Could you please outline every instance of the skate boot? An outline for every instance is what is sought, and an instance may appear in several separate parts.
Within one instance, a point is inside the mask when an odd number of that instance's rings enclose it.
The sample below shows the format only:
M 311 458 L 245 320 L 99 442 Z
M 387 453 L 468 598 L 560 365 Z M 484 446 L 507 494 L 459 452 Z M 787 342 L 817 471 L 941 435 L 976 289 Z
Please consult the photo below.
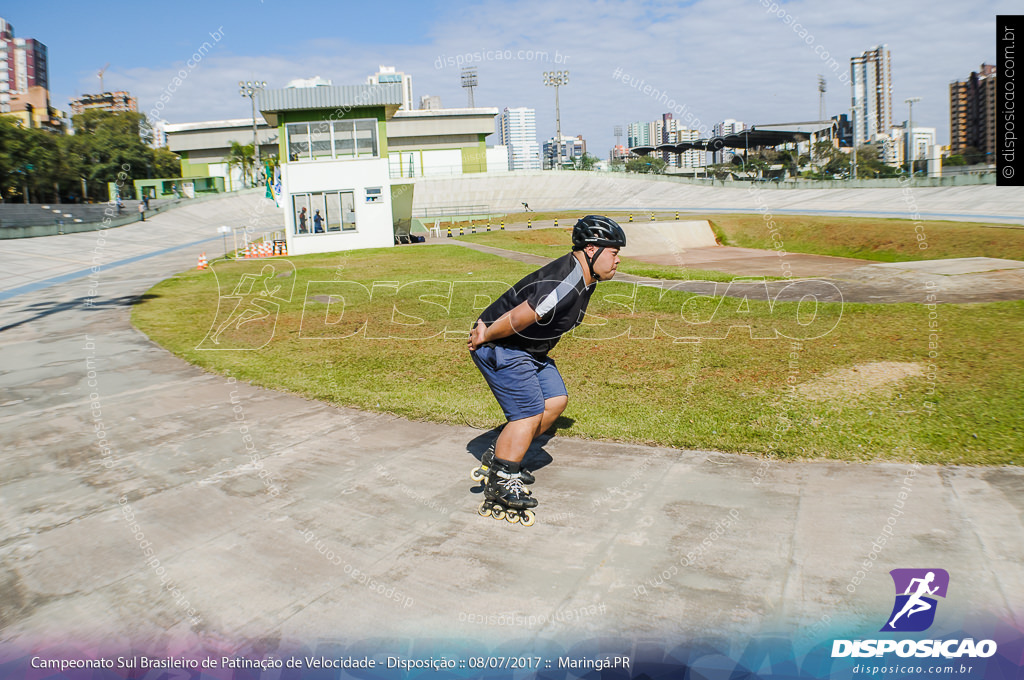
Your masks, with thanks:
M 487 478 L 489 470 L 493 463 L 495 455 L 493 442 L 481 457 L 480 465 L 472 470 L 471 475 L 472 480 L 478 482 L 484 482 Z M 524 484 L 533 484 L 536 478 L 528 471 L 521 468 L 519 473 Z M 529 489 L 525 489 L 527 494 L 531 493 Z
M 535 521 L 535 515 L 531 508 L 538 506 L 538 501 L 531 497 L 524 485 L 519 472 L 512 473 L 502 461 L 497 460 L 490 467 L 484 490 L 485 498 L 478 511 L 481 516 L 490 516 L 499 520 L 504 519 L 511 523 L 521 522 L 525 526 L 532 526 Z

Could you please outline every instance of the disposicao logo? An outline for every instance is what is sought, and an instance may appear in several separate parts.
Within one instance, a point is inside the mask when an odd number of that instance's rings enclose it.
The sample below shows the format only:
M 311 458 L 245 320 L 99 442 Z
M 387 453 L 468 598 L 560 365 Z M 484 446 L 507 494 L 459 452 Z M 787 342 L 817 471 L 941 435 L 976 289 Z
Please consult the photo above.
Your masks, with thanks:
M 938 601 L 936 597 L 946 598 L 949 582 L 949 573 L 942 569 L 895 569 L 890 572 L 894 582 L 896 594 L 893 608 L 880 632 L 921 632 L 927 630 L 934 622 Z M 947 658 L 964 657 L 990 657 L 997 652 L 997 644 L 991 640 L 982 640 L 976 643 L 972 638 L 939 640 L 934 639 L 916 640 L 834 640 L 831 657 L 878 657 L 894 652 L 900 657 L 943 657 Z
M 905 632 L 919 632 L 927 630 L 933 623 L 936 612 L 937 601 L 934 596 L 945 598 L 949 583 L 949 573 L 942 569 L 895 569 L 890 572 L 896 588 L 895 604 L 887 622 L 880 630 L 884 632 L 892 631 Z

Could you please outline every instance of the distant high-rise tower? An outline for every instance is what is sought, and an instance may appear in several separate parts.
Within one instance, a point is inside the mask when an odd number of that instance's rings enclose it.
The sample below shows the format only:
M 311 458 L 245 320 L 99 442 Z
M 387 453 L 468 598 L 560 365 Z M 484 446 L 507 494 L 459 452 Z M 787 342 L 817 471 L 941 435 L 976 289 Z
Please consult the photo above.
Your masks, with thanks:
M 996 150 L 995 146 L 996 100 L 997 75 L 995 65 L 982 64 L 979 72 L 972 72 L 967 80 L 950 83 L 950 112 L 951 152 L 955 154 L 963 153 L 968 147 L 972 147 L 984 153 L 988 162 L 994 162 L 993 155 Z
M 506 107 L 499 116 L 499 120 L 501 144 L 506 146 L 508 150 L 508 169 L 512 171 L 521 170 L 541 170 L 540 148 L 537 141 L 536 130 L 536 117 L 534 109 L 525 107 L 511 108 Z
M 627 143 L 628 147 L 633 148 L 641 146 L 653 146 L 657 144 L 658 132 L 658 127 L 656 122 L 646 123 L 642 122 L 629 123 L 627 130 Z
M 876 133 L 887 134 L 892 126 L 892 96 L 891 57 L 887 45 L 883 44 L 865 52 L 861 56 L 851 58 L 851 76 L 852 106 L 854 110 L 854 146 L 865 144 Z
M 401 72 L 397 72 L 394 66 L 385 66 L 381 65 L 378 72 L 368 77 L 367 84 L 383 84 L 400 83 L 402 86 L 402 98 L 403 102 L 400 108 L 407 111 L 414 110 L 412 88 L 412 76 Z
M 714 126 L 712 130 L 714 137 L 723 137 L 741 132 L 747 129 L 744 122 L 733 119 L 725 119 Z M 712 163 L 723 163 L 728 162 L 737 155 L 737 151 L 727 147 L 712 153 Z
M 11 93 L 28 93 L 30 88 L 41 87 L 48 90 L 48 70 L 47 49 L 44 44 L 34 39 L 14 38 L 14 27 L 5 20 L 0 17 L 0 113 L 9 111 Z

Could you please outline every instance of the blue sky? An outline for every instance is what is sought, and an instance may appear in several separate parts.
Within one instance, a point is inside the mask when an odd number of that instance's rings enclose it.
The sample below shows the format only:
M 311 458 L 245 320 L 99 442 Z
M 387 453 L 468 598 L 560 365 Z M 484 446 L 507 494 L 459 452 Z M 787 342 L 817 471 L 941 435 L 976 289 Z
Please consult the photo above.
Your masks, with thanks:
M 892 54 L 896 124 L 907 118 L 906 97 L 923 97 L 914 108 L 915 124 L 936 127 L 940 144 L 949 142 L 948 84 L 995 58 L 995 15 L 1019 12 L 1019 4 L 1007 1 L 917 0 L 853 2 L 794 0 L 769 13 L 773 0 L 714 0 L 622 2 L 605 0 L 500 2 L 433 1 L 372 3 L 264 0 L 230 0 L 183 4 L 146 1 L 104 6 L 58 0 L 5 6 L 0 15 L 14 25 L 16 36 L 41 40 L 49 49 L 52 103 L 65 110 L 72 95 L 99 90 L 96 73 L 106 62 L 105 90 L 126 89 L 138 98 L 141 111 L 149 112 L 180 70 L 189 73 L 161 112 L 172 123 L 249 116 L 249 102 L 238 94 L 237 81 L 257 78 L 281 88 L 291 79 L 321 76 L 339 85 L 361 83 L 383 63 L 413 75 L 414 96 L 439 95 L 446 107 L 466 105 L 455 62 L 470 59 L 480 75 L 474 101 L 479 106 L 536 108 L 539 141 L 554 134 L 554 95 L 542 82 L 543 70 L 569 68 L 571 83 L 560 90 L 563 134 L 583 134 L 592 153 L 605 158 L 613 142 L 612 126 L 656 119 L 674 103 L 675 118 L 688 116 L 692 127 L 710 126 L 728 117 L 756 125 L 818 118 L 817 74 L 826 75 L 828 115 L 849 111 L 850 89 L 840 78 L 848 78 L 849 57 L 886 42 Z M 190 70 L 186 62 L 206 42 L 205 54 Z M 833 71 L 820 54 L 827 53 L 841 65 Z

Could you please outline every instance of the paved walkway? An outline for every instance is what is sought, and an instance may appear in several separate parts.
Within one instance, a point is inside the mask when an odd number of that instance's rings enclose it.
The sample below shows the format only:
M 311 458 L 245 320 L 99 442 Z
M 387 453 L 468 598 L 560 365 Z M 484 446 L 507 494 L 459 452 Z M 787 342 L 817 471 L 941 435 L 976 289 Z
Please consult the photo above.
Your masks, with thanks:
M 240 223 L 255 206 L 242 202 L 210 208 L 214 217 L 172 211 L 145 227 L 162 236 L 143 244 L 143 233 L 132 227 L 107 232 L 103 261 L 127 260 L 98 274 L 43 286 L 47 279 L 76 272 L 97 235 L 54 237 L 29 243 L 0 254 L 0 272 L 23 266 L 25 277 L 5 279 L 3 288 L 40 284 L 1 300 L 0 373 L 4 451 L 0 498 L 0 617 L 5 644 L 26 649 L 49 645 L 152 650 L 274 648 L 287 642 L 401 636 L 480 640 L 517 639 L 540 650 L 547 640 L 616 637 L 677 640 L 717 634 L 733 637 L 774 630 L 792 633 L 828 622 L 845 630 L 877 631 L 892 606 L 891 568 L 937 566 L 954 575 L 940 633 L 977 617 L 994 617 L 1018 627 L 1024 625 L 1024 470 L 890 464 L 780 463 L 741 456 L 556 437 L 530 453 L 537 465 L 538 524 L 530 529 L 478 517 L 479 489 L 467 476 L 494 433 L 342 409 L 211 375 L 168 354 L 129 325 L 130 306 L 154 283 L 195 264 L 201 241 L 233 211 Z M 269 211 L 257 226 L 271 229 L 280 216 Z

